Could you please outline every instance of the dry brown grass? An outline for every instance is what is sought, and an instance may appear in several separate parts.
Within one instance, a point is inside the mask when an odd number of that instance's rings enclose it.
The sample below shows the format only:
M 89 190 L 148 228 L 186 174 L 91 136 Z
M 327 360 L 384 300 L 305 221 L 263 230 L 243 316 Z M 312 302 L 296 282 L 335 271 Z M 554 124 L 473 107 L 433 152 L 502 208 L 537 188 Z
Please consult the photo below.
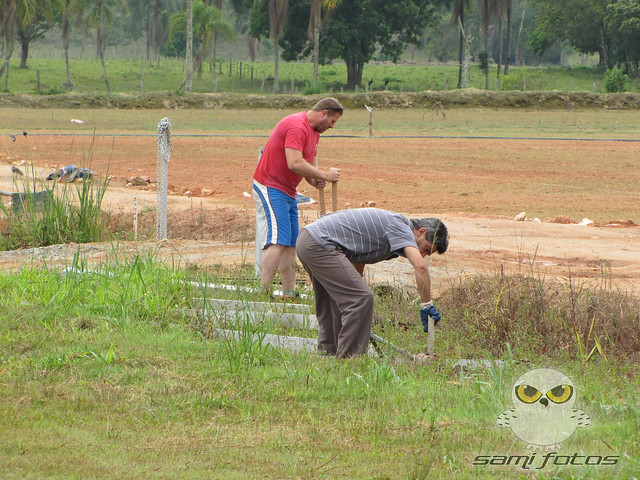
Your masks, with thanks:
M 526 357 L 531 360 L 539 356 L 556 359 L 566 357 L 585 361 L 596 358 L 607 360 L 614 358 L 627 360 L 640 358 L 640 299 L 628 293 L 609 289 L 587 287 L 570 280 L 567 284 L 557 284 L 527 275 L 497 275 L 480 275 L 461 280 L 441 296 L 439 304 L 447 314 L 447 324 L 455 331 L 457 336 L 475 339 L 479 347 L 496 356 L 502 356 L 509 344 L 519 358 Z
M 175 210 L 168 212 L 167 221 L 168 229 L 167 234 L 169 239 L 213 240 L 224 242 L 235 242 L 252 241 L 255 237 L 255 213 L 227 207 L 221 207 L 213 209 L 203 208 L 199 203 L 196 208 L 197 199 L 193 207 L 182 210 Z M 133 238 L 133 226 L 131 213 L 118 212 L 112 215 L 110 229 L 114 235 L 117 231 L 122 238 Z M 156 211 L 143 211 L 138 218 L 138 233 L 139 239 L 154 239 L 156 234 Z

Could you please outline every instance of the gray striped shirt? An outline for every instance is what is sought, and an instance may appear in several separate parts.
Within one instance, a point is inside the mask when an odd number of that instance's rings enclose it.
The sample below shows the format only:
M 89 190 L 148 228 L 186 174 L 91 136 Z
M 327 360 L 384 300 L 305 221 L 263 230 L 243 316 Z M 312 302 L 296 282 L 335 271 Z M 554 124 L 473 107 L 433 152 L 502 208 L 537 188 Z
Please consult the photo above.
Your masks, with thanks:
M 305 227 L 313 239 L 321 246 L 327 248 L 336 248 L 342 251 L 351 262 L 369 264 L 375 263 L 404 255 L 403 248 L 408 247 L 417 247 L 412 226 L 409 220 L 400 214 L 385 210 L 373 208 L 361 208 L 359 209 L 343 210 L 326 215 Z

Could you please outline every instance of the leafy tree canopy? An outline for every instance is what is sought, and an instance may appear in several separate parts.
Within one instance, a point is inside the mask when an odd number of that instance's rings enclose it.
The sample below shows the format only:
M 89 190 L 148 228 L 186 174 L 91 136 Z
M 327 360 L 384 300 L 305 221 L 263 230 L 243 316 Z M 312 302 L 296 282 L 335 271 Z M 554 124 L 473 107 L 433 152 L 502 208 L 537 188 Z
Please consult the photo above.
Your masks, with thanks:
M 435 20 L 438 0 L 406 0 L 390 2 L 386 0 L 341 0 L 331 14 L 330 20 L 322 29 L 320 40 L 320 62 L 326 64 L 335 59 L 343 59 L 347 66 L 347 88 L 353 88 L 361 83 L 364 64 L 372 60 L 378 52 L 381 57 L 396 62 L 408 44 L 417 44 L 425 28 Z M 285 34 L 279 43 L 283 50 L 283 59 L 294 60 L 308 55 L 310 46 L 307 31 L 311 6 L 311 0 L 290 3 L 287 24 Z M 265 16 L 265 8 L 253 8 L 251 34 L 257 37 L 264 36 L 268 30 L 268 20 Z
M 615 63 L 624 66 L 624 72 L 633 77 L 638 77 L 638 65 L 640 61 L 640 0 L 619 0 L 616 3 L 608 5 L 605 18 L 605 24 L 613 39 L 612 58 Z
M 604 27 L 604 15 L 610 0 L 533 0 L 539 6 L 535 21 L 534 38 L 529 45 L 537 47 L 536 54 L 541 55 L 540 47 L 545 49 L 555 41 L 565 41 L 580 52 L 589 54 L 594 53 L 599 53 L 601 62 L 609 67 L 608 53 L 610 46 L 610 39 L 608 33 Z

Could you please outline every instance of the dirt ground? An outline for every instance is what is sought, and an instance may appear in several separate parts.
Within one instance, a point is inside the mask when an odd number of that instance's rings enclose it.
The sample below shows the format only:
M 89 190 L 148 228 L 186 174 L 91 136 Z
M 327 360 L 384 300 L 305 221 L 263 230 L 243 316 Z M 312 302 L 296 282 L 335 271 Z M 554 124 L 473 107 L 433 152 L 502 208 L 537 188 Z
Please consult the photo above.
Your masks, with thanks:
M 525 188 L 514 183 L 511 190 L 498 191 L 487 186 L 490 196 L 447 194 L 447 187 L 428 201 L 422 201 L 420 182 L 409 172 L 378 164 L 363 166 L 346 160 L 343 171 L 351 178 L 340 185 L 338 208 L 354 208 L 373 202 L 378 207 L 391 209 L 412 217 L 437 216 L 443 219 L 450 231 L 450 249 L 445 255 L 430 257 L 435 297 L 449 284 L 464 276 L 503 271 L 529 273 L 563 281 L 572 280 L 609 288 L 640 291 L 640 228 L 630 219 L 602 221 L 590 226 L 558 223 L 569 217 L 544 218 L 540 221 L 516 221 L 504 212 L 520 213 L 519 192 Z M 239 142 L 234 139 L 218 139 L 214 153 L 205 141 L 176 139 L 169 169 L 170 239 L 164 242 L 149 240 L 120 242 L 121 248 L 134 252 L 151 249 L 163 258 L 179 258 L 184 264 L 200 265 L 253 263 L 253 202 L 249 194 L 257 147 L 265 140 L 255 139 Z M 156 203 L 156 161 L 155 138 L 144 138 L 134 142 L 129 139 L 124 147 L 104 146 L 103 150 L 112 152 L 108 158 L 108 173 L 112 178 L 103 206 L 118 214 L 121 224 L 133 224 L 134 195 L 137 199 L 139 213 L 152 212 Z M 68 148 L 69 139 L 42 136 L 30 138 L 28 148 L 0 148 L 0 191 L 15 191 L 15 180 L 22 181 L 11 170 L 12 164 L 26 173 L 33 171 L 38 179 L 67 164 L 84 164 Z M 102 261 L 113 248 L 110 244 L 54 246 L 0 253 L 0 269 L 15 268 L 31 263 L 66 264 L 80 248 L 89 261 Z M 399 259 L 367 267 L 367 276 L 372 282 L 385 281 L 411 286 L 415 283 L 411 268 L 406 260 Z M 601 194 L 611 203 L 636 201 L 629 209 L 637 213 L 637 193 L 619 190 L 620 198 L 614 198 L 617 192 Z M 318 217 L 317 205 L 301 206 L 301 219 L 304 224 Z M 558 196 L 558 204 L 585 201 L 605 202 L 601 199 L 593 199 L 580 192 L 576 197 Z M 98 158 L 90 166 L 96 171 L 105 171 L 106 160 Z M 318 198 L 312 188 L 303 182 L 301 192 Z M 519 146 L 520 153 L 540 146 L 539 142 Z M 179 154 L 182 143 L 189 143 L 189 155 Z M 330 166 L 333 149 L 329 144 L 326 166 Z M 485 206 L 500 205 L 502 214 L 495 214 L 496 209 Z M 458 176 L 456 185 L 465 184 L 464 176 Z M 524 176 L 527 172 L 516 172 L 513 177 Z M 607 218 L 607 209 L 600 216 Z

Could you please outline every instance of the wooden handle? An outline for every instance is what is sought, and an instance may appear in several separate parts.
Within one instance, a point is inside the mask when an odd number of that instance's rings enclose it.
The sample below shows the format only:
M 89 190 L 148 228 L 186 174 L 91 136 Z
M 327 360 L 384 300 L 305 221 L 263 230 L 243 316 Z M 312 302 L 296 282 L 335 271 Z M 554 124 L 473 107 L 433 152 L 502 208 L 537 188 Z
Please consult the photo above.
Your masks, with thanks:
M 326 208 L 324 191 L 324 187 L 323 187 L 319 189 L 319 197 L 320 215 L 325 215 L 326 213 Z
M 337 182 L 332 182 L 332 209 L 334 212 L 338 210 L 338 193 Z
M 428 321 L 428 335 L 427 354 L 431 356 L 434 355 L 435 351 L 434 347 L 435 341 L 435 322 L 433 318 L 429 316 Z

